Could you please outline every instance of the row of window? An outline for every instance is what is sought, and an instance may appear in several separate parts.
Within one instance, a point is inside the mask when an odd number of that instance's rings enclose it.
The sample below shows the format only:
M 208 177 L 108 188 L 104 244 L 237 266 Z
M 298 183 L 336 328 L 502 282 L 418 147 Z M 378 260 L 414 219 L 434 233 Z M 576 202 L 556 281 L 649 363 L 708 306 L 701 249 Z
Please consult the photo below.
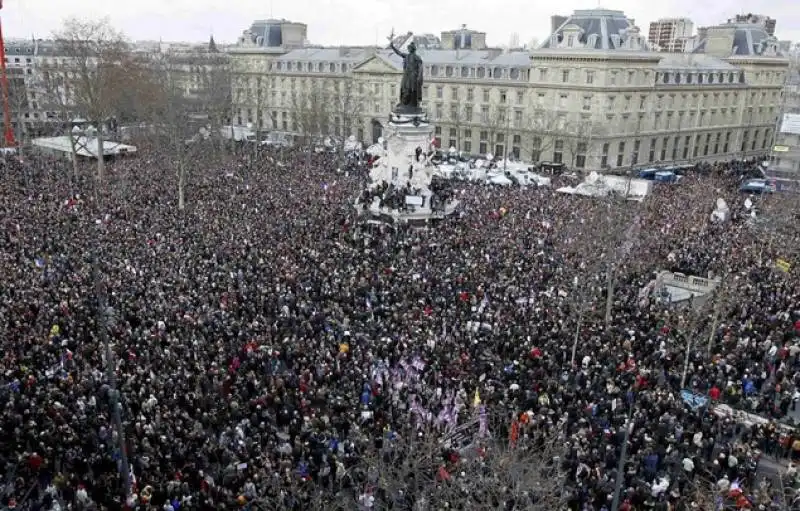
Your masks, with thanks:
M 425 72 L 429 77 L 440 78 L 506 79 L 517 81 L 528 81 L 528 70 L 517 67 L 493 66 L 467 66 L 439 65 L 433 64 L 425 67 Z M 345 73 L 352 68 L 352 64 L 348 63 L 289 61 L 275 61 L 270 64 L 270 70 L 292 72 L 327 73 Z
M 743 71 L 735 72 L 671 72 L 656 72 L 656 82 L 666 84 L 706 84 L 710 85 L 717 84 L 732 84 L 736 83 L 745 84 L 745 74 Z
M 704 72 L 688 71 L 660 71 L 655 73 L 655 84 L 696 84 L 701 85 L 706 84 L 711 85 L 718 84 L 746 84 L 745 72 L 741 71 L 708 71 Z M 640 85 L 649 83 L 650 71 L 629 70 L 624 73 L 618 70 L 609 70 L 607 74 L 607 85 L 613 86 L 620 85 Z M 755 83 L 766 83 L 781 84 L 785 76 L 783 72 L 774 71 L 756 72 L 755 77 Z M 597 83 L 597 71 L 592 69 L 582 71 L 585 83 L 589 85 Z M 574 75 L 572 69 L 558 69 L 561 83 L 570 83 Z M 540 82 L 550 81 L 549 68 L 538 68 L 538 77 Z M 626 78 L 623 82 L 621 75 Z
M 345 73 L 351 68 L 351 64 L 346 63 L 324 62 L 283 61 L 270 62 L 270 70 L 293 72 L 308 72 L 331 73 Z
M 669 84 L 732 84 L 736 83 L 743 84 L 747 81 L 743 71 L 713 71 L 703 72 L 665 71 L 656 73 L 656 83 Z M 780 71 L 764 71 L 755 73 L 754 78 L 755 83 L 762 83 L 781 84 L 785 78 L 785 73 Z
M 611 86 L 622 85 L 636 85 L 649 84 L 650 76 L 650 71 L 628 70 L 626 74 L 618 70 L 611 70 L 606 73 L 607 81 L 607 85 Z M 563 83 L 570 83 L 575 76 L 580 77 L 581 72 L 573 69 L 563 69 L 559 68 L 555 70 L 555 79 Z M 543 67 L 538 67 L 538 82 L 551 82 L 554 75 L 550 73 L 550 69 Z M 597 79 L 597 71 L 593 69 L 587 69 L 582 71 L 585 83 L 590 85 L 596 83 Z M 624 82 L 619 75 L 627 77 Z
M 493 79 L 506 79 L 518 81 L 528 81 L 528 70 L 516 67 L 490 66 L 479 66 L 475 67 L 471 66 L 437 65 L 434 64 L 426 68 L 426 73 L 433 78 L 445 78 L 484 79 L 488 78 Z

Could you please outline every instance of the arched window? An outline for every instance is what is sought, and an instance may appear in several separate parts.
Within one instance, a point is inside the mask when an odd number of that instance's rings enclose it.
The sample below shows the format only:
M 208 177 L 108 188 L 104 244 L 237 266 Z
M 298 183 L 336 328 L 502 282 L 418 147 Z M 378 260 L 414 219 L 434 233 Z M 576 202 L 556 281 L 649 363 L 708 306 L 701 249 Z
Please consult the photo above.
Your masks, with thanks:
M 334 73 L 336 72 L 336 64 L 334 63 L 330 63 L 329 66 L 329 72 Z
M 445 75 L 448 79 L 449 78 L 453 77 L 454 72 L 454 68 L 451 66 L 446 66 L 445 71 Z
M 469 68 L 465 66 L 461 67 L 461 76 L 462 78 L 466 78 L 469 77 Z
M 434 77 L 438 76 L 438 70 L 439 72 L 438 66 L 432 64 L 430 73 L 432 77 Z
M 520 76 L 520 70 L 517 68 L 511 68 L 510 73 L 510 78 L 514 80 L 518 80 Z
M 503 75 L 502 68 L 498 67 L 495 67 L 493 71 L 492 77 L 496 79 L 498 79 L 502 77 Z
M 485 78 L 486 74 L 486 69 L 483 67 L 478 67 L 477 70 L 477 78 L 481 79 Z

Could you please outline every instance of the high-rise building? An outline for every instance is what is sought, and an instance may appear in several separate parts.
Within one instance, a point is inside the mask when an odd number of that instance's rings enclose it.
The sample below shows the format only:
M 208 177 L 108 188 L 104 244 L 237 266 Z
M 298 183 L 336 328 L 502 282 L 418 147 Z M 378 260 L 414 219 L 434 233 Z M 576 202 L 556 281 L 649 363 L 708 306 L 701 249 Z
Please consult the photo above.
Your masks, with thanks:
M 649 29 L 648 40 L 654 46 L 661 51 L 674 52 L 683 52 L 686 40 L 692 36 L 694 28 L 693 22 L 687 18 L 663 18 L 650 23 Z
M 729 20 L 729 23 L 751 23 L 763 26 L 766 32 L 771 36 L 775 36 L 776 20 L 768 16 L 759 14 L 748 13 L 746 14 L 740 14 Z

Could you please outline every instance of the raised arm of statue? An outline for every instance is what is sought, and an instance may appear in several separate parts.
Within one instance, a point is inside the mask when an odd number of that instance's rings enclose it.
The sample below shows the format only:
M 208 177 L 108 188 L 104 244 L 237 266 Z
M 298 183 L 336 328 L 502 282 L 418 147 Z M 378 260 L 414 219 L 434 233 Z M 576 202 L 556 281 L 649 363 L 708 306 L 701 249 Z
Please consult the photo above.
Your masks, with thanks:
M 408 55 L 408 54 L 401 51 L 397 48 L 395 46 L 393 42 L 394 41 L 390 41 L 390 48 L 400 57 L 405 59 Z

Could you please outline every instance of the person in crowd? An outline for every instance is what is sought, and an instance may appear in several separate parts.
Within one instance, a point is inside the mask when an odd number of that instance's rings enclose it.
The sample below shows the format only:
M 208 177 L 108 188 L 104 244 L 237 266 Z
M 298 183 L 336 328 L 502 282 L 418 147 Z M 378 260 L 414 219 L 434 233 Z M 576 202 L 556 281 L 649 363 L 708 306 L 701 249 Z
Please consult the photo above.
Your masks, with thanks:
M 555 509 L 609 511 L 618 486 L 620 510 L 717 509 L 718 504 L 768 510 L 779 501 L 798 508 L 789 492 L 795 471 L 784 467 L 800 450 L 791 421 L 799 394 L 800 281 L 795 270 L 779 271 L 773 261 L 798 249 L 798 232 L 759 231 L 737 190 L 737 177 L 751 166 L 738 162 L 700 166 L 675 185 L 658 185 L 643 202 L 561 195 L 549 187 L 496 189 L 465 181 L 446 186 L 459 201 L 459 213 L 426 228 L 365 223 L 353 205 L 357 196 L 399 208 L 406 191 L 383 187 L 364 193 L 366 173 L 351 157 L 344 173 L 336 155 L 283 151 L 238 157 L 210 152 L 194 162 L 186 184 L 186 208 L 178 209 L 170 155 L 153 146 L 135 157 L 110 163 L 102 183 L 94 179 L 88 166 L 77 177 L 64 162 L 40 157 L 5 158 L 0 169 L 0 454 L 2 458 L 2 505 L 9 509 L 66 510 L 373 509 Z M 554 447 L 557 466 L 553 501 L 541 485 L 520 491 L 494 482 L 505 464 L 489 465 L 490 457 L 522 452 L 531 459 Z M 640 293 L 662 269 L 722 280 L 706 306 L 676 307 Z M 461 446 L 447 444 L 421 454 L 412 444 L 446 436 L 461 431 Z M 715 224 L 710 218 L 717 197 L 729 204 L 732 218 Z M 619 251 L 634 217 L 638 227 L 626 254 Z M 757 204 L 766 213 L 772 197 Z M 610 288 L 611 315 L 604 314 Z

